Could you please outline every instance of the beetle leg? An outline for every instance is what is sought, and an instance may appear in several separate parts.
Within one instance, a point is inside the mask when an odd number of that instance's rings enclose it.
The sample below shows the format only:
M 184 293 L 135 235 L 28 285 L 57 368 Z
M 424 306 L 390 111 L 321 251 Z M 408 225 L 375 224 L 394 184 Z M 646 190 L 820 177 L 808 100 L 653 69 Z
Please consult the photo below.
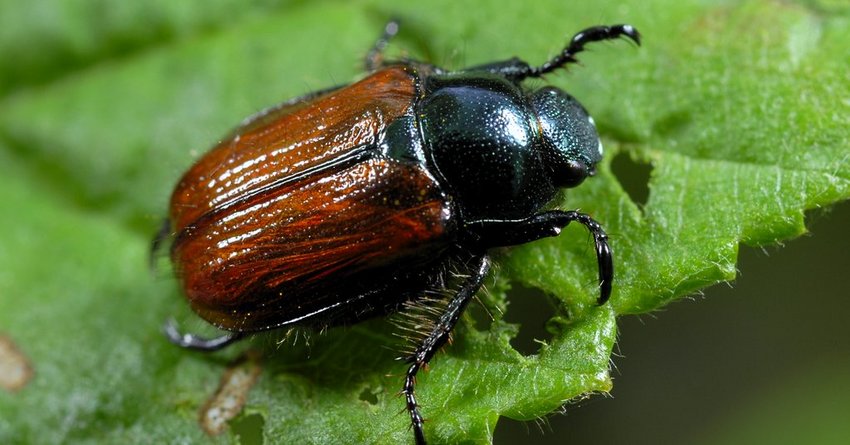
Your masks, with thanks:
M 448 304 L 445 311 L 436 322 L 433 329 L 417 348 L 406 360 L 411 364 L 407 372 L 402 391 L 406 399 L 406 406 L 410 416 L 415 438 L 417 445 L 425 444 L 423 429 L 424 420 L 419 412 L 414 390 L 416 373 L 426 365 L 440 348 L 446 343 L 452 330 L 469 302 L 483 284 L 483 280 L 490 268 L 490 259 L 485 255 L 474 257 L 472 261 L 475 265 L 472 273 L 466 280 L 461 288 Z
M 390 40 L 398 33 L 399 27 L 399 20 L 393 19 L 386 24 L 384 28 L 384 32 L 367 54 L 365 61 L 365 68 L 368 73 L 379 68 L 383 65 L 383 52 Z
M 562 52 L 545 63 L 541 66 L 532 68 L 524 77 L 539 77 L 563 66 L 569 63 L 576 63 L 575 55 L 584 50 L 584 45 L 591 42 L 616 39 L 622 36 L 626 36 L 640 46 L 640 35 L 636 29 L 630 25 L 624 24 L 610 26 L 597 26 L 588 28 L 574 35 L 569 44 Z
M 584 50 L 587 43 L 615 39 L 625 36 L 640 46 L 640 34 L 633 26 L 625 24 L 619 24 L 610 26 L 598 26 L 587 28 L 574 35 L 569 44 L 557 55 L 539 67 L 532 67 L 522 60 L 515 58 L 506 61 L 493 63 L 470 68 L 466 71 L 485 71 L 504 76 L 516 82 L 521 81 L 529 77 L 536 78 L 569 64 L 577 62 L 576 55 Z
M 187 333 L 181 333 L 178 329 L 174 320 L 169 319 L 164 326 L 164 332 L 169 341 L 178 346 L 188 349 L 209 352 L 219 350 L 243 338 L 245 333 L 238 332 L 234 332 L 213 338 L 205 338 Z
M 507 60 L 480 65 L 465 69 L 462 71 L 486 72 L 503 76 L 513 81 L 518 82 L 527 77 L 532 68 L 528 63 L 516 57 Z
M 149 266 L 153 271 L 156 261 L 156 256 L 159 251 L 165 244 L 165 243 L 171 235 L 171 227 L 170 220 L 166 217 L 161 225 L 160 229 L 158 230 L 151 243 L 149 254 Z
M 604 304 L 610 296 L 614 272 L 612 251 L 607 241 L 608 237 L 599 223 L 592 219 L 589 215 L 575 211 L 566 211 L 554 210 L 541 213 L 525 219 L 517 220 L 488 220 L 474 221 L 466 224 L 467 230 L 475 243 L 482 248 L 497 247 L 523 244 L 543 238 L 559 235 L 562 229 L 571 222 L 576 221 L 584 225 L 593 235 L 597 256 L 600 293 L 598 304 Z

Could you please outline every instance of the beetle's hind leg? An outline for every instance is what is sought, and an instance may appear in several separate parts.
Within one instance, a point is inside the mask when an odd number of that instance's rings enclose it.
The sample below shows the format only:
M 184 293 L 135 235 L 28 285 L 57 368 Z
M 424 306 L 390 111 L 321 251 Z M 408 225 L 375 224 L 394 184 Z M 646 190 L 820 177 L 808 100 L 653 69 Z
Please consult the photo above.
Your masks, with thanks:
M 390 40 L 398 33 L 399 27 L 399 21 L 395 19 L 391 20 L 385 25 L 383 33 L 380 38 L 376 41 L 374 45 L 367 54 L 364 62 L 366 70 L 370 72 L 380 68 L 383 64 L 383 53 Z
M 178 329 L 176 323 L 173 319 L 169 319 L 163 327 L 163 331 L 169 341 L 174 344 L 187 349 L 211 352 L 221 349 L 239 340 L 244 337 L 244 333 L 230 333 L 214 338 L 205 338 L 187 333 L 181 333 Z M 165 244 L 171 235 L 171 225 L 169 219 L 165 219 L 160 229 L 155 236 L 151 243 L 150 258 L 150 267 L 154 268 L 155 265 L 156 255 Z
M 417 445 L 425 444 L 423 429 L 424 420 L 419 411 L 415 396 L 415 379 L 419 370 L 427 364 L 439 349 L 448 341 L 450 333 L 458 321 L 469 302 L 480 288 L 490 267 L 490 260 L 486 255 L 474 256 L 470 261 L 472 273 L 465 280 L 457 294 L 450 300 L 444 311 L 434 325 L 431 331 L 422 341 L 413 353 L 406 360 L 411 364 L 406 374 L 402 392 L 405 396 L 407 409 L 410 415 L 414 435 Z
M 163 221 L 159 229 L 151 242 L 149 254 L 149 265 L 152 271 L 155 267 L 156 257 L 159 252 L 165 245 L 171 235 L 171 225 L 170 220 L 166 217 Z
M 188 349 L 209 352 L 219 350 L 236 342 L 244 337 L 245 333 L 233 332 L 218 337 L 210 338 L 204 338 L 188 333 L 180 333 L 174 320 L 170 319 L 166 323 L 164 327 L 164 333 L 170 342 L 178 346 Z

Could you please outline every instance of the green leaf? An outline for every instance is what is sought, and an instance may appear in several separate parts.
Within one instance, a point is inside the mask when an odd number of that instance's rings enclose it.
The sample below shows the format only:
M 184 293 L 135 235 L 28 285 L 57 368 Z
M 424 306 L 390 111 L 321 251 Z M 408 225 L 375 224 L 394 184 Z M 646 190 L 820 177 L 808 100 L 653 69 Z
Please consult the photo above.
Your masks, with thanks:
M 831 0 L 789 2 L 605 1 L 587 4 L 495 2 L 473 6 L 444 1 L 402 6 L 389 1 L 335 2 L 148 2 L 138 5 L 79 0 L 71 2 L 4 2 L 0 12 L 0 172 L 0 332 L 26 356 L 34 372 L 27 386 L 15 392 L 0 390 L 0 443 L 106 442 L 111 443 L 205 442 L 197 413 L 214 392 L 230 362 L 245 348 L 263 349 L 261 377 L 248 394 L 246 406 L 220 441 L 246 441 L 248 436 L 286 443 L 399 443 L 411 440 L 402 399 L 397 396 L 405 366 L 394 360 L 392 326 L 383 319 L 310 337 L 310 344 L 276 345 L 277 334 L 262 336 L 239 349 L 210 356 L 183 351 L 165 342 L 159 331 L 163 320 L 176 313 L 180 322 L 198 329 L 168 275 L 151 276 L 147 264 L 149 241 L 164 213 L 171 187 L 185 168 L 243 117 L 274 102 L 357 78 L 362 58 L 389 16 L 402 17 L 405 25 L 390 54 L 409 54 L 453 69 L 517 55 L 536 64 L 558 51 L 573 32 L 592 24 L 630 22 L 644 33 L 641 49 L 622 42 L 594 45 L 568 73 L 550 74 L 546 80 L 571 92 L 593 113 L 608 151 L 597 176 L 568 194 L 562 206 L 593 213 L 612 237 L 618 274 L 611 304 L 597 308 L 592 242 L 580 227 L 570 227 L 562 236 L 501 252 L 485 303 L 498 309 L 492 322 L 478 323 L 466 316 L 455 333 L 455 340 L 418 379 L 417 394 L 427 419 L 426 434 L 435 443 L 489 442 L 499 416 L 533 420 L 584 394 L 610 390 L 608 371 L 617 315 L 647 312 L 712 284 L 734 278 L 738 246 L 772 244 L 804 233 L 804 212 L 850 197 L 850 82 L 846 67 L 850 29 L 850 8 Z M 553 336 L 533 354 L 522 354 L 510 345 L 521 326 L 512 323 L 512 299 L 505 295 L 511 283 L 544 290 L 559 303 L 547 327 Z M 646 203 L 636 202 L 621 184 L 641 163 L 651 167 Z

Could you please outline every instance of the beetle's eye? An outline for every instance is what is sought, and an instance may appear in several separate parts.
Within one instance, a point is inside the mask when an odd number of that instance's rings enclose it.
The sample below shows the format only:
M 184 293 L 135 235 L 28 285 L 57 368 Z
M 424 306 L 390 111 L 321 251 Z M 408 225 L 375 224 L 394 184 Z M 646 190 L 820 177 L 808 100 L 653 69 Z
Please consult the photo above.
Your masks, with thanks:
M 577 161 L 570 161 L 556 166 L 556 170 L 553 175 L 553 181 L 557 187 L 563 187 L 568 188 L 578 186 L 589 176 L 596 172 L 589 168 L 584 163 Z

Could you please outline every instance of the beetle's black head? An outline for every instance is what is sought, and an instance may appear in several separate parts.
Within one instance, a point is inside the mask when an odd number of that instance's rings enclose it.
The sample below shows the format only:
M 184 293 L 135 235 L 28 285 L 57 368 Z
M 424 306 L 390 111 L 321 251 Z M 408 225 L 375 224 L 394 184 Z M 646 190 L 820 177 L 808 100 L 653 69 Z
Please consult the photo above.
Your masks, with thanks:
M 534 92 L 529 99 L 538 121 L 543 140 L 543 159 L 551 173 L 551 180 L 556 187 L 576 187 L 588 176 L 595 174 L 595 166 L 602 158 L 602 146 L 593 119 L 576 99 L 558 88 L 548 86 Z

